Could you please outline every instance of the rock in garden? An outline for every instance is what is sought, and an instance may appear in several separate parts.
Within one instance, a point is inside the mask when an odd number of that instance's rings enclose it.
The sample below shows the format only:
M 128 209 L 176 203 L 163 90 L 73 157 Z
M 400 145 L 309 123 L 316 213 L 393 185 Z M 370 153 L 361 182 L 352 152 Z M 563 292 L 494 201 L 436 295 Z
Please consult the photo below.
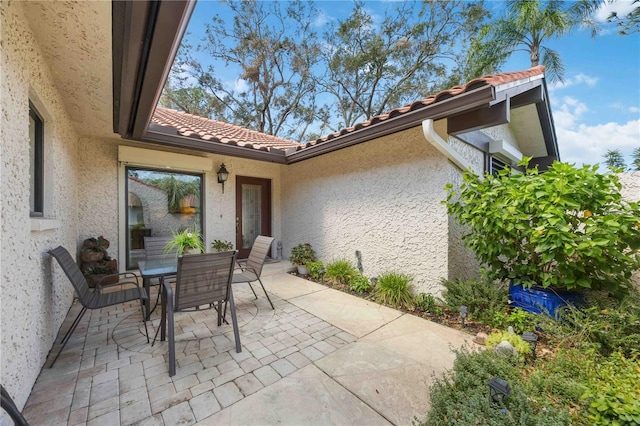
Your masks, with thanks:
M 485 345 L 486 338 L 489 336 L 486 333 L 482 332 L 478 332 L 474 338 L 472 339 L 474 343 L 481 345 Z
M 517 352 L 515 348 L 507 341 L 502 341 L 495 347 L 495 351 L 500 354 L 512 354 L 517 355 Z

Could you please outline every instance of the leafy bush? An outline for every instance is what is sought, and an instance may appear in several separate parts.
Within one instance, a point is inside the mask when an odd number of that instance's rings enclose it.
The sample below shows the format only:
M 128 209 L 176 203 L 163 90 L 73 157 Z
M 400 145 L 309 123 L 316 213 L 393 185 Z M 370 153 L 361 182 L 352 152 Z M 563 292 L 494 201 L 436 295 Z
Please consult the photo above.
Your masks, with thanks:
M 176 249 L 177 256 L 183 255 L 186 249 L 194 249 L 202 253 L 206 251 L 203 241 L 203 237 L 200 232 L 189 228 L 182 231 L 176 231 L 172 230 L 172 239 L 168 241 L 164 248 L 164 253 L 169 253 Z
M 460 306 L 467 306 L 469 310 L 469 317 L 482 322 L 491 326 L 495 311 L 503 314 L 508 304 L 508 290 L 506 285 L 486 280 L 454 280 L 441 282 L 446 290 L 442 293 L 446 308 L 452 311 L 458 311 Z
M 437 315 L 442 315 L 443 311 L 442 307 L 438 304 L 435 297 L 431 294 L 424 293 L 420 293 L 419 295 L 415 297 L 414 301 L 415 305 L 422 309 L 425 312 L 431 313 Z
M 227 241 L 223 240 L 219 240 L 215 239 L 211 244 L 213 249 L 217 252 L 221 252 L 233 250 L 234 247 L 232 242 Z
M 397 272 L 385 272 L 379 276 L 375 289 L 376 299 L 379 303 L 389 305 L 396 308 L 405 307 L 411 307 L 413 304 L 413 298 L 411 294 L 411 287 L 408 283 L 413 279 L 409 275 Z
M 590 389 L 583 395 L 583 399 L 588 403 L 589 419 L 595 425 L 640 425 L 640 367 L 636 359 L 627 359 L 621 354 L 615 354 L 608 359 L 595 365 L 595 374 L 590 383 Z
M 369 278 L 360 274 L 356 274 L 350 279 L 349 284 L 350 289 L 355 292 L 359 293 L 363 293 L 367 292 L 372 288 L 370 283 Z
M 521 336 L 504 331 L 500 332 L 490 333 L 486 339 L 485 344 L 488 349 L 492 350 L 499 344 L 503 341 L 507 341 L 514 347 L 516 351 L 520 356 L 523 361 L 525 356 L 531 354 L 531 346 L 523 340 Z
M 552 404 L 547 405 L 531 404 L 525 389 L 517 357 L 500 356 L 491 351 L 470 352 L 463 350 L 457 354 L 453 369 L 441 379 L 436 379 L 430 390 L 431 400 L 431 409 L 425 422 L 420 424 L 427 426 L 454 425 L 488 425 L 492 426 L 515 425 L 570 425 L 568 410 L 557 408 Z M 488 381 L 493 377 L 499 377 L 508 382 L 511 388 L 511 394 L 503 400 L 503 404 L 494 403 L 489 396 Z
M 551 345 L 587 348 L 592 348 L 605 357 L 615 352 L 619 352 L 628 357 L 638 353 L 640 337 L 640 295 L 635 290 L 621 300 L 600 295 L 592 294 L 591 306 L 582 309 L 568 308 L 561 313 L 559 322 L 548 318 L 539 317 L 540 326 L 546 333 Z
M 301 243 L 292 248 L 291 255 L 289 259 L 293 264 L 302 266 L 306 265 L 311 262 L 315 262 L 317 259 L 315 252 L 310 243 Z
M 348 285 L 351 278 L 359 273 L 355 268 L 350 261 L 344 259 L 340 259 L 330 263 L 326 267 L 326 272 L 325 277 L 333 282 Z
M 563 289 L 606 289 L 613 292 L 624 292 L 633 287 L 630 280 L 632 271 L 640 267 L 640 227 L 638 223 L 640 204 L 623 200 L 620 191 L 621 185 L 616 174 L 597 173 L 598 165 L 578 168 L 571 164 L 555 162 L 545 173 L 539 173 L 537 168 L 526 169 L 525 173 L 513 173 L 507 168 L 499 172 L 497 176 L 487 175 L 483 178 L 466 171 L 460 191 L 456 191 L 451 184 L 447 184 L 448 196 L 446 202 L 448 210 L 468 231 L 463 237 L 465 243 L 475 254 L 478 260 L 486 266 L 490 279 L 514 279 L 526 286 L 538 285 Z M 521 161 L 520 166 L 527 167 L 530 159 Z
M 526 331 L 530 331 L 534 329 L 538 321 L 538 317 L 535 315 L 527 312 L 517 307 L 508 312 L 508 311 L 503 312 L 495 311 L 492 319 L 489 325 L 495 328 L 505 329 L 511 326 L 517 334 L 521 334 Z
M 310 276 L 315 279 L 319 279 L 320 277 L 320 269 L 324 266 L 322 261 L 316 261 L 314 262 L 308 262 L 306 265 L 309 271 Z

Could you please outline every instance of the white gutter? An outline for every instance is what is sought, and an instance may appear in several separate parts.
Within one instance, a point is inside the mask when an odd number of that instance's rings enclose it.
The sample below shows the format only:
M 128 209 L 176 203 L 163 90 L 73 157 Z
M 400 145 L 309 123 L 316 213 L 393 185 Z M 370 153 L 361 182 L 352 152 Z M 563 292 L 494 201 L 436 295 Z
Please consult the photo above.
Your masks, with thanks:
M 471 164 L 447 143 L 441 136 L 437 134 L 434 128 L 434 122 L 431 118 L 426 120 L 422 121 L 422 127 L 424 136 L 436 149 L 444 155 L 456 166 L 462 171 L 465 171 L 469 169 L 473 170 Z

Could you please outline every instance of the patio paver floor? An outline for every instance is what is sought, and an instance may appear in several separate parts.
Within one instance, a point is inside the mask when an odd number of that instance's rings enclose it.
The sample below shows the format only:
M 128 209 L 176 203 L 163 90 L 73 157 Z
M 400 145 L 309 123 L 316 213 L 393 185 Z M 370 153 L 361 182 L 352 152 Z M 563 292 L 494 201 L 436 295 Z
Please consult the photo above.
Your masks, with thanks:
M 218 326 L 215 311 L 207 310 L 176 314 L 176 376 L 168 377 L 168 347 L 166 342 L 147 344 L 138 303 L 121 305 L 87 312 L 53 369 L 43 368 L 22 413 L 31 424 L 142 424 L 405 424 L 409 424 L 414 416 L 423 417 L 429 409 L 428 387 L 434 377 L 452 366 L 454 357 L 450 346 L 472 345 L 468 335 L 284 273 L 282 263 L 266 265 L 263 280 L 276 307 L 273 311 L 259 288 L 257 301 L 246 285 L 234 286 L 242 348 L 242 353 L 236 353 L 231 325 Z M 80 308 L 75 302 L 60 332 L 65 332 Z M 155 312 L 148 324 L 151 338 L 159 324 L 159 312 Z

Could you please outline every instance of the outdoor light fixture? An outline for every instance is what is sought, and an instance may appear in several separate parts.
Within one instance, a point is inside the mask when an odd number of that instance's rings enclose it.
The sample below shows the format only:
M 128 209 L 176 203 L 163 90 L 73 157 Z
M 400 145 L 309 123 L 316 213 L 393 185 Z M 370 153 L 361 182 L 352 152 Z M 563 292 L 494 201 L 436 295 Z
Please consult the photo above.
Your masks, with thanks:
M 225 163 L 222 163 L 217 173 L 218 183 L 222 183 L 222 192 L 224 195 L 224 183 L 228 180 L 229 174 L 224 164 Z
M 466 306 L 462 306 L 459 308 L 459 312 L 463 329 L 465 326 L 465 319 L 467 318 L 468 314 L 468 307 Z
M 497 377 L 494 377 L 489 380 L 489 385 L 490 395 L 491 399 L 495 402 L 501 402 L 510 394 L 511 390 L 509 384 L 504 380 Z
M 321 281 L 324 285 L 324 276 L 326 272 L 326 270 L 324 266 L 320 266 L 318 270 L 318 274 L 319 274 L 321 278 Z
M 532 354 L 534 359 L 536 358 L 536 354 L 535 349 L 536 351 L 538 337 L 535 333 L 531 332 L 524 332 L 522 335 L 522 339 L 530 345 L 532 350 Z

